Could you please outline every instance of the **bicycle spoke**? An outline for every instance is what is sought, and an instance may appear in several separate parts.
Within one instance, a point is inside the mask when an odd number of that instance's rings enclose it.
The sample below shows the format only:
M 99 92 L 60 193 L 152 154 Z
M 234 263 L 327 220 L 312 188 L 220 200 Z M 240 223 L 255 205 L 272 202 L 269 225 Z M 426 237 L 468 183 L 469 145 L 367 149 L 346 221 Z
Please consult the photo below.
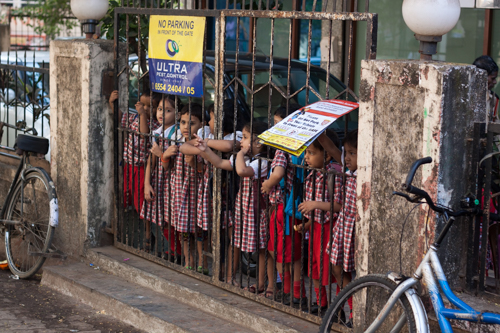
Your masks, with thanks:
M 48 189 L 49 187 L 48 182 L 41 171 L 32 171 L 28 173 L 24 182 L 19 182 L 15 188 L 7 214 L 6 219 L 20 222 L 14 225 L 9 225 L 8 233 L 6 239 L 6 245 L 9 267 L 13 273 L 18 275 L 22 278 L 33 276 L 47 258 L 38 254 L 48 253 L 51 243 L 53 229 L 50 225 L 50 202 Z
M 352 282 L 335 298 L 325 316 L 322 326 L 321 332 L 328 332 L 341 328 L 347 332 L 364 332 L 375 320 L 380 313 L 396 287 L 395 283 L 383 276 L 366 276 Z M 377 330 L 376 332 L 386 333 L 391 332 L 414 332 L 414 318 L 407 299 L 404 294 L 390 311 L 386 319 Z M 410 323 L 407 318 L 411 318 Z

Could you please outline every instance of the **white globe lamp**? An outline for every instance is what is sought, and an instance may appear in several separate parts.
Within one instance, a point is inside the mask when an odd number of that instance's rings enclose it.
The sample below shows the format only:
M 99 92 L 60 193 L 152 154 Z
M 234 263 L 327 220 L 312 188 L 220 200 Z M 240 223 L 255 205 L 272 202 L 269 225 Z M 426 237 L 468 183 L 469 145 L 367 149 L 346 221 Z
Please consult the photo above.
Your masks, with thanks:
M 415 38 L 420 41 L 420 47 L 419 51 L 421 60 L 432 60 L 432 55 L 437 53 L 437 43 L 442 40 L 442 36 L 449 32 L 458 22 L 460 15 L 460 0 L 404 0 L 402 7 L 402 14 L 406 24 L 415 34 Z
M 96 31 L 96 27 L 99 22 L 106 14 L 108 10 L 109 4 L 108 0 L 71 0 L 71 9 L 76 18 L 78 18 L 81 22 L 83 31 L 86 35 L 87 38 L 92 38 Z

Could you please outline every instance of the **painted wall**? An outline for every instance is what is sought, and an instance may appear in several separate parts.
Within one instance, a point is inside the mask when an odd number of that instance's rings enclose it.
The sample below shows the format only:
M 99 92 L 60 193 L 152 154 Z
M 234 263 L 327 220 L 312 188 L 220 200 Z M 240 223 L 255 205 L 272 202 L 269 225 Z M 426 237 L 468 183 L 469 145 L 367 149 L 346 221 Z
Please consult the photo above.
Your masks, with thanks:
M 400 189 L 413 162 L 421 157 L 432 156 L 433 162 L 420 168 L 414 179 L 414 185 L 428 191 L 433 200 L 443 205 L 458 208 L 459 200 L 470 191 L 474 192 L 474 183 L 470 180 L 474 172 L 470 164 L 472 147 L 471 142 L 474 121 L 485 120 L 486 75 L 472 66 L 430 62 L 388 60 L 362 61 L 361 70 L 357 191 L 358 195 L 357 254 L 357 271 L 360 276 L 369 273 L 401 272 L 410 276 L 420 262 L 426 250 L 445 223 L 424 205 L 417 207 L 409 217 L 403 230 L 403 221 L 414 205 L 399 197 L 393 197 L 392 192 Z M 452 286 L 460 285 L 465 282 L 465 275 L 468 225 L 464 219 L 457 219 L 441 247 L 440 259 Z M 400 271 L 400 253 L 402 257 Z

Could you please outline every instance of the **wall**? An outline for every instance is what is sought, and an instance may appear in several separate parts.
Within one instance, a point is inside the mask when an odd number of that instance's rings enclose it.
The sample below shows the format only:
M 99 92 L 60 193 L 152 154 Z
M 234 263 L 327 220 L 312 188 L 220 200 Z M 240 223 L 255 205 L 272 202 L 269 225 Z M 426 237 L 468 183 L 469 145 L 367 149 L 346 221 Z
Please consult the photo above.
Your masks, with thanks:
M 101 40 L 75 40 L 73 41 L 52 41 L 50 46 L 51 54 L 50 78 L 51 94 L 51 143 L 52 177 L 56 185 L 59 199 L 59 210 L 60 226 L 56 235 L 56 241 L 60 244 L 62 251 L 70 255 L 81 255 L 87 247 L 94 247 L 110 241 L 110 235 L 106 234 L 105 228 L 110 226 L 114 217 L 113 146 L 113 123 L 106 97 L 102 93 L 102 74 L 114 68 L 113 42 Z
M 4 52 L 9 50 L 10 46 L 10 25 L 6 24 L 0 24 L 0 52 Z
M 427 205 L 421 205 L 411 214 L 403 229 L 403 221 L 414 205 L 399 197 L 391 195 L 392 191 L 399 190 L 413 162 L 421 157 L 432 156 L 433 162 L 420 168 L 415 177 L 414 184 L 428 191 L 432 198 L 440 204 L 457 208 L 460 198 L 470 191 L 474 193 L 474 183 L 470 181 L 474 171 L 470 166 L 471 141 L 474 121 L 484 119 L 486 82 L 486 75 L 472 66 L 418 61 L 377 60 L 362 62 L 361 69 L 358 163 L 358 215 L 356 253 L 358 274 L 400 272 L 400 252 L 402 256 L 402 272 L 406 275 L 411 275 L 421 260 L 424 253 L 444 224 L 432 211 L 428 216 Z M 458 219 L 441 246 L 440 256 L 444 270 L 453 287 L 464 284 L 468 226 L 463 219 Z
M 340 21 L 330 21 L 326 20 L 322 22 L 321 58 L 321 67 L 327 70 L 328 66 L 328 62 L 330 62 L 330 73 L 338 78 L 345 83 L 342 76 L 343 72 L 343 49 L 342 44 L 344 33 L 344 22 Z M 338 12 L 342 11 L 343 1 L 341 0 L 336 0 L 335 7 L 332 1 L 327 3 L 326 12 Z M 331 54 L 328 52 L 329 48 L 328 43 L 331 43 Z

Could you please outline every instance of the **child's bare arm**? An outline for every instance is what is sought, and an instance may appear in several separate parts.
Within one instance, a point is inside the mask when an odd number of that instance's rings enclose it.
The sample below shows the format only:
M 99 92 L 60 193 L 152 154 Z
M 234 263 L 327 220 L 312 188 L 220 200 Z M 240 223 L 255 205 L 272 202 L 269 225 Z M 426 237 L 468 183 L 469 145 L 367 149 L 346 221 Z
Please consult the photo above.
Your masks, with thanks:
M 340 212 L 341 208 L 342 210 L 342 205 L 336 202 L 334 202 L 334 212 Z
M 284 167 L 280 166 L 276 166 L 273 170 L 269 178 L 262 183 L 261 188 L 262 193 L 269 193 L 274 186 L 278 185 L 282 178 L 285 176 L 286 170 Z
M 112 112 L 114 112 L 114 103 L 118 98 L 119 97 L 118 90 L 114 90 L 111 94 L 109 100 L 109 105 Z M 120 119 L 121 121 L 122 113 L 118 108 L 118 119 Z
M 330 209 L 330 202 L 316 201 L 306 201 L 299 204 L 298 209 L 302 214 L 306 214 L 311 212 L 316 209 L 319 209 L 325 211 L 329 211 Z
M 152 150 L 150 150 L 152 154 L 160 158 L 162 157 L 163 153 L 162 148 L 155 142 L 154 141 L 151 149 Z
M 153 163 L 155 159 L 150 155 L 148 158 L 145 174 L 144 189 L 145 200 L 148 201 L 152 201 L 155 195 L 154 189 L 152 187 L 150 183 L 151 177 L 151 169 L 155 167 L 151 164 Z
M 169 169 L 171 165 L 170 161 L 172 157 L 176 155 L 178 151 L 178 149 L 177 145 L 171 145 L 166 149 L 161 158 L 163 168 L 165 169 Z
M 254 177 L 255 173 L 253 168 L 249 166 L 247 166 L 244 159 L 247 150 L 249 149 L 244 149 L 242 148 L 238 153 L 236 157 L 235 167 L 236 169 L 237 174 L 241 177 Z
M 150 130 L 149 126 L 148 125 L 148 117 L 145 113 L 145 112 L 140 115 L 140 121 L 139 119 L 140 125 L 140 133 L 143 134 L 149 134 Z
M 199 138 L 197 147 L 200 149 L 200 156 L 211 163 L 214 167 L 225 170 L 230 171 L 234 170 L 229 160 L 223 159 L 212 151 L 208 146 L 207 148 L 206 140 L 202 140 L 200 139 Z
M 323 147 L 329 155 L 333 158 L 339 163 L 341 163 L 341 151 L 326 134 L 326 132 L 323 132 L 318 138 L 318 140 Z
M 191 142 L 185 142 L 179 147 L 179 151 L 184 154 L 187 155 L 199 155 L 201 152 L 202 151 L 198 148 L 192 145 Z
M 207 139 L 207 146 L 211 148 L 221 152 L 231 152 L 235 150 L 239 149 L 240 146 L 239 141 L 234 142 L 234 140 L 221 140 Z

